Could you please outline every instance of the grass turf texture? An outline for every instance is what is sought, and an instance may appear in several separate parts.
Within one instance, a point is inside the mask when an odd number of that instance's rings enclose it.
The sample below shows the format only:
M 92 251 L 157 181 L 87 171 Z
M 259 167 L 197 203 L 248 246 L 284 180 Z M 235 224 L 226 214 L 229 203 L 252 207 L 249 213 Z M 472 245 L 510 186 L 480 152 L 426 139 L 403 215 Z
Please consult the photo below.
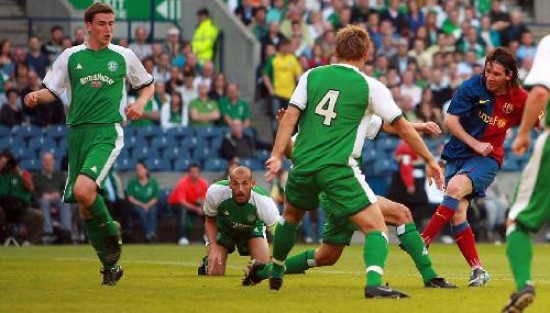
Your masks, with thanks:
M 479 245 L 480 255 L 493 278 L 486 287 L 478 288 L 465 287 L 470 272 L 456 246 L 432 245 L 429 250 L 440 274 L 459 286 L 459 290 L 437 290 L 424 288 L 411 259 L 395 246 L 391 246 L 384 279 L 393 287 L 409 293 L 413 298 L 400 300 L 365 300 L 363 294 L 364 275 L 360 246 L 347 247 L 339 262 L 333 267 L 312 269 L 305 275 L 286 276 L 283 287 L 280 292 L 270 292 L 266 281 L 254 287 L 240 287 L 243 267 L 247 264 L 248 258 L 229 255 L 227 277 L 197 277 L 197 266 L 204 253 L 203 246 L 147 246 L 127 245 L 123 247 L 122 265 L 126 274 L 116 287 L 100 287 L 99 265 L 90 245 L 77 246 L 0 248 L 0 312 L 224 312 L 462 312 L 500 312 L 513 289 L 513 283 L 506 258 L 504 246 Z M 527 312 L 548 312 L 550 305 L 550 270 L 550 245 L 536 245 L 534 251 L 533 274 L 537 288 L 537 298 Z M 303 250 L 307 246 L 296 246 L 291 253 Z

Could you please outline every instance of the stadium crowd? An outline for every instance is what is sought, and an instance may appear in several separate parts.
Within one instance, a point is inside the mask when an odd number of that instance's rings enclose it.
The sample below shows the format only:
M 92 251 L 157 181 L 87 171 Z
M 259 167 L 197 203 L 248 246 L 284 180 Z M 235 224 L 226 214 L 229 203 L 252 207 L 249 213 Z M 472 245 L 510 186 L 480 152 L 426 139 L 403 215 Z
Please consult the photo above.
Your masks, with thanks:
M 274 130 L 277 110 L 286 107 L 301 74 L 311 68 L 336 62 L 334 55 L 336 31 L 347 24 L 357 24 L 367 29 L 374 44 L 371 62 L 365 64 L 364 72 L 385 84 L 409 121 L 436 122 L 444 131 L 443 116 L 456 88 L 467 78 L 482 71 L 485 55 L 499 45 L 508 47 L 518 59 L 521 80 L 525 77 L 531 66 L 536 49 L 535 38 L 523 21 L 522 12 L 509 10 L 504 1 L 490 0 L 407 1 L 403 0 L 242 0 L 227 2 L 228 7 L 261 43 L 261 63 L 257 71 L 257 96 L 254 105 L 267 104 L 258 110 L 270 116 Z M 140 229 L 140 240 L 157 241 L 157 218 L 164 217 L 175 222 L 180 244 L 188 244 L 188 230 L 203 226 L 201 205 L 209 182 L 200 177 L 200 170 L 223 171 L 239 163 L 260 171 L 269 154 L 270 144 L 256 136 L 250 105 L 240 97 L 238 84 L 217 70 L 215 59 L 219 29 L 206 8 L 197 12 L 197 27 L 192 38 L 181 38 L 179 28 L 171 28 L 163 41 L 150 42 L 147 27 L 136 26 L 133 38 L 118 38 L 118 44 L 132 49 L 155 80 L 155 96 L 146 106 L 143 120 L 126 123 L 125 130 L 128 138 L 121 156 L 105 185 L 109 207 L 124 229 Z M 0 225 L 6 234 L 13 231 L 6 221 L 26 224 L 32 243 L 73 240 L 76 231 L 72 215 L 74 208 L 61 202 L 65 165 L 61 161 L 66 154 L 65 119 L 68 103 L 66 96 L 53 103 L 31 109 L 21 104 L 24 95 L 39 89 L 48 69 L 63 50 L 84 43 L 86 35 L 83 27 L 76 28 L 71 37 L 62 27 L 54 26 L 48 39 L 29 35 L 27 47 L 12 47 L 9 38 L 0 39 L 0 149 L 10 150 L 16 165 L 0 174 L 0 180 L 24 176 L 21 193 L 25 195 L 15 214 L 0 214 Z M 504 221 L 505 199 L 495 190 L 496 196 L 477 204 L 488 212 L 492 229 Z M 188 171 L 188 175 L 172 188 L 164 189 L 149 175 L 149 171 Z M 375 144 L 366 144 L 366 148 L 380 149 L 392 157 L 398 142 L 394 137 L 382 136 Z M 382 178 L 381 194 L 385 194 L 392 168 L 388 160 L 383 160 L 387 171 L 379 173 Z M 135 171 L 135 176 L 123 187 L 116 171 Z M 0 206 L 7 211 L 5 203 L 15 195 L 3 188 L 0 192 Z M 519 170 L 526 159 L 505 161 L 510 171 Z M 274 185 L 272 195 L 279 196 L 285 178 L 283 173 Z M 374 157 L 365 156 L 367 172 L 375 170 Z M 19 214 L 32 208 L 34 225 Z M 306 222 L 305 235 L 307 241 L 316 236 Z M 430 147 L 435 151 L 441 146 L 442 140 L 433 140 Z M 59 219 L 55 232 L 51 216 L 52 211 Z M 128 102 L 136 96 L 129 87 Z

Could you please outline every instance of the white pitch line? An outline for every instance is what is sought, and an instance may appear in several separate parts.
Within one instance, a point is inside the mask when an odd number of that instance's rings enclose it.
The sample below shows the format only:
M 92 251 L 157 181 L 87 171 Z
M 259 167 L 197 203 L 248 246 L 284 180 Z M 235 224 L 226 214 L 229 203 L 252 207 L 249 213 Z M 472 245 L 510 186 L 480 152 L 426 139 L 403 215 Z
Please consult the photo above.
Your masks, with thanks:
M 168 261 L 135 260 L 125 260 L 121 263 L 146 264 L 165 265 L 169 265 L 183 267 L 198 267 L 199 262 L 195 263 L 184 262 Z M 348 271 L 336 270 L 325 267 L 326 268 L 319 268 L 311 269 L 315 272 L 334 275 L 350 274 L 359 276 L 363 275 L 363 271 Z M 97 262 L 97 259 L 91 258 L 79 258 L 61 257 L 57 257 L 52 260 L 61 261 L 82 261 Z M 513 278 L 497 277 L 491 277 L 491 280 L 498 281 L 513 281 Z M 466 276 L 447 276 L 446 279 L 455 280 L 459 280 L 469 278 Z M 536 285 L 550 285 L 550 280 L 535 280 Z M 240 270 L 244 270 L 244 264 L 242 267 L 231 265 L 227 265 L 226 268 L 231 269 Z M 403 275 L 409 277 L 416 277 L 420 278 L 419 274 L 415 273 L 416 274 L 409 274 Z

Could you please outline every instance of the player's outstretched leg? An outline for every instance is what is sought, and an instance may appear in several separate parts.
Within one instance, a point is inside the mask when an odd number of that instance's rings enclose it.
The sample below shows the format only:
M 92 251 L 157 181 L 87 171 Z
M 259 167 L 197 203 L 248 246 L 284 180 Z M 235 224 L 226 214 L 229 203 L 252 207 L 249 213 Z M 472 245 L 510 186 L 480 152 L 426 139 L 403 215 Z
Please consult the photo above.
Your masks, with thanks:
M 534 286 L 530 285 L 526 285 L 525 287 L 518 291 L 512 294 L 509 301 L 502 311 L 504 313 L 521 313 L 528 306 L 534 301 L 535 295 L 535 290 Z
M 298 224 L 288 222 L 284 220 L 278 224 L 276 229 L 273 241 L 273 267 L 269 279 L 269 285 L 271 290 L 278 291 L 282 286 L 283 280 L 283 276 L 285 272 L 285 261 L 290 251 L 295 243 Z
M 472 269 L 468 285 L 470 287 L 480 287 L 485 285 L 490 279 L 490 275 L 482 266 L 476 247 L 474 234 L 468 222 L 465 221 L 457 225 L 452 225 L 452 230 L 453 236 L 463 256 Z
M 427 249 L 414 223 L 407 223 L 397 227 L 397 234 L 401 243 L 400 246 L 404 250 L 410 255 L 422 277 L 425 287 L 430 288 L 458 288 L 455 285 L 438 276 L 435 270 L 433 269 L 430 257 Z
M 285 274 L 302 274 L 309 269 L 318 266 L 315 257 L 316 249 L 308 249 L 296 255 L 289 257 L 285 262 L 286 269 Z M 245 274 L 241 284 L 245 286 L 255 285 L 268 278 L 269 274 L 272 270 L 273 264 L 265 264 L 257 260 L 252 260 L 245 269 Z

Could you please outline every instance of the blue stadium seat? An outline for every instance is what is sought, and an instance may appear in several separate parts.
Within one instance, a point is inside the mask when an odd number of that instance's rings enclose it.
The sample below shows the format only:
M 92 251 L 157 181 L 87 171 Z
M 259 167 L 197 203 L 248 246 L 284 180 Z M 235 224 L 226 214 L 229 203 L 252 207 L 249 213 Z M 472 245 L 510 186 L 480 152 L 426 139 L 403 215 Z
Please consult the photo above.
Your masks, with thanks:
M 515 159 L 508 157 L 506 158 L 505 158 L 503 163 L 501 167 L 501 170 L 507 172 L 512 172 L 519 171 L 520 169 L 518 162 Z
M 151 144 L 151 148 L 155 148 L 159 150 L 164 150 L 165 148 L 178 146 L 178 143 L 174 137 L 170 136 L 165 136 L 163 137 L 157 137 L 152 139 Z
M 161 137 L 163 136 L 163 133 L 160 127 L 156 125 L 147 125 L 149 126 L 135 127 L 134 126 L 135 135 L 139 137 L 142 137 L 148 140 L 151 140 L 152 138 Z
M 193 151 L 192 156 L 195 160 L 200 161 L 206 160 L 217 156 L 218 154 L 217 152 L 213 151 L 208 147 L 204 146 L 206 147 L 196 147 Z
M 187 171 L 188 168 L 190 164 L 196 163 L 200 163 L 195 160 L 190 158 L 180 158 L 175 161 L 174 162 L 173 170 L 178 171 Z
M 394 160 L 386 158 L 382 158 L 384 159 L 378 159 L 374 162 L 372 170 L 372 176 L 382 177 L 385 176 L 390 176 L 392 172 L 393 161 Z
M 119 153 L 118 158 L 130 158 L 130 150 L 125 147 L 120 151 L 120 155 Z
M 158 210 L 157 212 L 157 216 L 162 219 L 170 219 L 174 216 L 173 215 L 170 209 L 170 206 L 168 202 L 169 197 L 173 189 L 169 188 L 164 188 L 159 191 L 158 203 L 157 206 Z
M 241 159 L 240 162 L 241 165 L 249 168 L 253 171 L 261 171 L 265 169 L 263 164 L 260 162 L 254 159 Z
M 185 147 L 189 150 L 199 148 L 206 147 L 210 146 L 207 140 L 201 137 L 188 137 L 182 139 L 179 146 L 183 148 Z
M 292 167 L 292 162 L 290 160 L 286 159 L 284 159 L 282 163 L 282 168 L 287 171 Z M 264 171 L 265 171 L 265 164 L 262 164 L 262 169 L 259 170 Z
M 43 129 L 37 126 L 14 126 L 12 129 L 12 135 L 15 137 L 23 139 L 23 140 L 27 141 L 31 138 L 40 137 L 43 135 Z
M 385 156 L 386 155 L 382 150 L 382 152 L 375 149 L 367 149 L 369 150 L 364 150 L 363 155 L 363 163 L 371 163 L 375 161 L 375 160 Z
M 144 160 L 148 158 L 159 158 L 159 154 L 157 150 L 152 148 L 144 147 L 141 148 L 137 147 L 132 150 L 132 158 L 136 161 Z
M 271 151 L 265 150 L 260 150 L 256 152 L 256 160 L 257 160 L 263 164 L 264 163 L 268 160 L 271 154 Z
M 12 132 L 11 128 L 1 125 L 0 126 L 0 138 L 4 139 L 5 138 L 9 136 L 11 136 Z
M 15 140 L 12 136 L 11 138 L 11 132 L 10 135 L 8 135 L 4 137 L 0 137 L 0 152 L 5 150 L 9 150 L 14 146 Z
M 167 171 L 171 171 L 171 166 L 170 162 L 164 160 L 159 158 L 148 158 L 144 161 L 147 166 L 151 172 Z
M 32 158 L 34 159 L 24 159 L 20 161 L 20 165 L 21 169 L 27 170 L 33 172 L 39 171 L 41 168 L 41 163 L 38 159 Z
M 63 150 L 67 149 L 67 139 L 65 138 L 63 138 L 58 141 L 57 146 L 59 149 L 63 149 Z
M 10 149 L 11 153 L 13 154 L 14 158 L 18 160 L 27 159 L 37 159 L 37 155 L 35 151 L 35 150 L 27 148 L 22 146 L 17 146 L 19 147 L 14 147 Z
M 223 159 L 219 158 L 211 158 L 204 161 L 203 170 L 208 171 L 223 171 L 226 169 L 227 165 L 227 161 Z
M 59 158 L 63 158 L 66 154 L 66 150 L 64 149 L 60 149 L 55 146 L 50 146 L 52 147 L 46 147 L 42 149 L 39 149 L 38 152 L 37 157 L 40 158 L 41 158 L 42 155 L 47 152 L 52 153 L 56 159 Z
M 117 171 L 125 172 L 123 171 L 134 171 L 137 161 L 134 160 L 130 158 L 120 158 L 120 157 L 115 161 L 114 168 Z
M 224 129 L 220 127 L 199 127 L 195 128 L 196 137 L 207 139 L 211 139 L 210 138 L 223 136 L 225 133 Z
M 55 140 L 49 137 L 36 137 L 31 139 L 28 143 L 28 147 L 35 150 L 52 149 L 56 149 L 57 147 Z
M 59 140 L 67 137 L 67 133 L 68 129 L 67 126 L 63 125 L 55 125 L 45 129 L 45 132 L 47 136 L 55 140 Z
M 172 147 L 169 147 L 163 150 L 162 153 L 162 157 L 163 159 L 172 161 L 177 159 L 180 158 L 190 158 L 190 154 L 188 149 L 184 148 L 180 148 L 176 146 Z
M 192 137 L 195 135 L 194 129 L 193 128 L 185 127 L 174 127 L 176 128 L 172 128 L 168 129 L 165 133 L 165 136 L 170 136 L 174 138 L 180 142 L 183 138 Z
M 397 146 L 399 142 L 399 138 L 392 136 L 385 136 L 376 140 L 375 140 L 377 148 L 380 150 L 389 151 L 394 151 Z
M 214 151 L 219 151 L 221 146 L 221 144 L 223 140 L 223 136 L 218 136 L 210 139 L 210 148 Z
M 376 149 L 376 145 L 375 145 L 374 141 L 368 139 L 364 141 L 363 147 L 363 151 L 365 152 L 369 150 L 374 150 Z
M 129 149 L 133 149 L 135 147 L 147 147 L 149 146 L 148 141 L 144 138 L 139 136 L 131 135 L 129 136 L 125 136 L 124 139 L 124 143 L 125 147 Z

